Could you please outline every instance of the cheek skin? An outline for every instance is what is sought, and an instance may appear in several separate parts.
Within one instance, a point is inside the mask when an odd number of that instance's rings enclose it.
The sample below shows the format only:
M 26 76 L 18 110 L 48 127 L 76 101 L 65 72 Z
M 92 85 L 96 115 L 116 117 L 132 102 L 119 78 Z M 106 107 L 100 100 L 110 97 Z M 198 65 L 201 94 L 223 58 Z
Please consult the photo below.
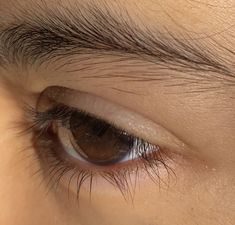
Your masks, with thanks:
M 21 121 L 22 112 L 20 110 L 16 100 L 12 95 L 12 90 L 6 91 L 7 89 L 0 85 L 0 106 L 1 110 L 0 119 L 0 150 L 1 154 L 0 173 L 0 206 L 1 210 L 0 215 L 0 224 L 10 225 L 17 224 L 21 225 L 38 224 L 44 223 L 45 224 L 54 224 L 54 218 L 50 216 L 46 216 L 42 217 L 42 215 L 50 214 L 49 212 L 53 212 L 53 205 L 49 198 L 45 198 L 45 193 L 42 193 L 38 187 L 40 183 L 40 179 L 32 178 L 31 172 L 36 170 L 38 167 L 37 161 L 35 161 L 31 149 L 26 147 L 30 145 L 29 137 L 18 135 L 18 131 L 16 123 L 14 122 Z
M 0 106 L 1 110 L 0 119 L 0 133 L 2 134 L 0 140 L 1 161 L 0 168 L 0 206 L 1 210 L 0 215 L 0 224 L 9 225 L 17 224 L 22 225 L 39 225 L 43 224 L 58 225 L 90 225 L 94 224 L 113 225 L 157 225 L 187 224 L 190 225 L 198 224 L 203 225 L 231 224 L 235 221 L 235 217 L 233 212 L 235 195 L 233 174 L 229 174 L 227 168 L 220 170 L 211 169 L 200 165 L 196 162 L 191 164 L 179 165 L 175 168 L 176 177 L 167 178 L 163 176 L 161 186 L 152 183 L 148 178 L 142 180 L 136 189 L 134 203 L 124 201 L 120 193 L 111 187 L 107 187 L 103 192 L 100 187 L 93 188 L 91 203 L 87 194 L 82 193 L 79 204 L 74 199 L 69 201 L 65 192 L 62 188 L 55 192 L 53 190 L 47 191 L 46 185 L 42 180 L 42 175 L 32 176 L 32 171 L 37 171 L 40 167 L 38 161 L 34 158 L 33 149 L 22 150 L 30 145 L 30 136 L 16 136 L 16 128 L 11 129 L 13 122 L 22 120 L 22 113 L 16 99 L 8 92 L 4 88 L 0 87 Z
M 81 197 L 81 206 L 85 205 L 77 213 L 84 224 L 92 224 L 91 219 L 88 215 L 93 215 L 95 219 L 103 224 L 153 224 L 167 225 L 176 224 L 213 224 L 221 224 L 217 221 L 234 221 L 233 209 L 234 205 L 233 200 L 235 196 L 231 182 L 226 172 L 222 171 L 216 171 L 205 168 L 199 172 L 189 167 L 176 170 L 177 180 L 172 180 L 167 184 L 162 183 L 160 188 L 148 180 L 140 184 L 139 188 L 137 187 L 133 206 L 130 201 L 127 203 L 123 202 L 123 198 L 111 189 L 102 192 L 93 188 L 92 195 L 92 203 L 89 205 L 89 198 L 85 198 Z M 226 180 L 222 178 L 227 176 Z M 230 187 L 225 190 L 224 187 Z

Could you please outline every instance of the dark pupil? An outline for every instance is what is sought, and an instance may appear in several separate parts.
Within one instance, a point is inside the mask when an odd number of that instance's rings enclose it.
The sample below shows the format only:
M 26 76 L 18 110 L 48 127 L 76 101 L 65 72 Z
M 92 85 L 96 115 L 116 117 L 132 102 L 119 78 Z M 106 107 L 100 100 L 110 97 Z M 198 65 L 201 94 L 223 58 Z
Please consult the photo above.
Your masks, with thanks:
M 133 146 L 133 142 L 132 138 L 116 128 L 104 121 L 93 117 L 88 115 L 84 115 L 78 112 L 71 114 L 70 123 L 70 128 L 73 135 L 74 141 L 77 146 L 74 146 L 75 150 L 85 159 L 90 162 L 97 164 L 109 164 L 117 162 L 124 158 L 129 152 Z

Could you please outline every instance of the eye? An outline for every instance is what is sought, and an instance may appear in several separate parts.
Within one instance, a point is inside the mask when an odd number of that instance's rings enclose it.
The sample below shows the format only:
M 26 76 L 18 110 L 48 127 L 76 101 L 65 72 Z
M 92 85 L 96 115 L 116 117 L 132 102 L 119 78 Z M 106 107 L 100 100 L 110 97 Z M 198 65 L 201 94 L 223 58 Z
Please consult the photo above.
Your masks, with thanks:
M 32 119 L 30 127 L 33 133 L 33 145 L 41 163 L 42 169 L 48 176 L 52 176 L 51 180 L 55 180 L 55 182 L 62 182 L 60 177 L 66 177 L 69 186 L 74 177 L 78 174 L 77 182 L 77 194 L 80 192 L 81 184 L 90 178 L 90 183 L 95 176 L 98 179 L 103 179 L 120 189 L 122 194 L 126 193 L 130 193 L 128 179 L 133 173 L 137 175 L 140 171 L 144 172 L 155 182 L 159 182 L 160 171 L 166 170 L 167 174 L 172 169 L 167 165 L 171 160 L 166 147 L 149 141 L 146 137 L 145 130 L 149 132 L 150 136 L 157 133 L 154 126 L 151 128 L 152 124 L 140 116 L 134 115 L 121 107 L 106 102 L 100 99 L 95 99 L 89 95 L 75 92 L 65 88 L 55 87 L 51 87 L 44 91 L 40 96 L 36 109 L 31 108 L 30 113 Z M 163 135 L 164 132 L 159 132 L 159 144 L 161 139 L 171 140 L 171 136 L 167 134 Z M 56 174 L 50 172 L 56 170 Z
M 150 155 L 159 150 L 159 147 L 130 134 L 101 119 L 95 117 L 84 112 L 59 104 L 52 109 L 46 112 L 44 116 L 58 118 L 58 113 L 64 117 L 52 122 L 55 135 L 58 135 L 58 138 L 65 152 L 76 160 L 85 162 L 102 166 L 110 165 L 120 163 L 127 161 L 133 160 L 139 157 L 146 157 L 150 158 Z

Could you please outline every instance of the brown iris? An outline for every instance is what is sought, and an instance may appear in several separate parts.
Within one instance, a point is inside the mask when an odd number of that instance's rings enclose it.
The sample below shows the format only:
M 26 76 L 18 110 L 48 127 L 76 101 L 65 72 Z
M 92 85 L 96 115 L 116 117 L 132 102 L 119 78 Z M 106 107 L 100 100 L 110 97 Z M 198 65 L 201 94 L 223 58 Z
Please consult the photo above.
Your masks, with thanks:
M 86 114 L 87 115 L 77 112 L 76 112 L 71 115 L 70 120 L 70 128 L 72 135 L 72 139 L 73 146 L 79 155 L 89 162 L 97 164 L 109 164 L 117 162 L 123 159 L 130 151 L 133 147 L 133 140 L 131 136 L 116 128 L 110 124 L 102 120 Z

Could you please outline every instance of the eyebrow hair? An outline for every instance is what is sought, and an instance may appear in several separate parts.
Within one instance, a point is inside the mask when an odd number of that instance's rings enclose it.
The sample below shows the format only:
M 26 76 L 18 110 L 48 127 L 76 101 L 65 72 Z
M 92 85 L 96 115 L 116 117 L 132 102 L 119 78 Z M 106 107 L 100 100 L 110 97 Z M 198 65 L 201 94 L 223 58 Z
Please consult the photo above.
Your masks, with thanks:
M 51 60 L 58 58 L 67 58 L 74 55 L 78 56 L 99 54 L 108 57 L 117 55 L 121 57 L 131 58 L 135 58 L 150 62 L 163 69 L 169 69 L 187 73 L 194 72 L 209 72 L 222 74 L 230 77 L 234 77 L 233 73 L 222 58 L 216 56 L 205 46 L 196 41 L 189 38 L 179 38 L 168 31 L 164 33 L 162 32 L 154 33 L 147 28 L 143 29 L 131 19 L 128 13 L 122 16 L 117 17 L 107 6 L 103 8 L 93 5 L 88 5 L 86 8 L 76 7 L 72 11 L 67 8 L 54 10 L 47 8 L 34 10 L 34 12 L 22 13 L 15 22 L 7 25 L 4 29 L 0 30 L 0 65 L 8 64 L 20 66 L 26 66 L 47 63 Z

